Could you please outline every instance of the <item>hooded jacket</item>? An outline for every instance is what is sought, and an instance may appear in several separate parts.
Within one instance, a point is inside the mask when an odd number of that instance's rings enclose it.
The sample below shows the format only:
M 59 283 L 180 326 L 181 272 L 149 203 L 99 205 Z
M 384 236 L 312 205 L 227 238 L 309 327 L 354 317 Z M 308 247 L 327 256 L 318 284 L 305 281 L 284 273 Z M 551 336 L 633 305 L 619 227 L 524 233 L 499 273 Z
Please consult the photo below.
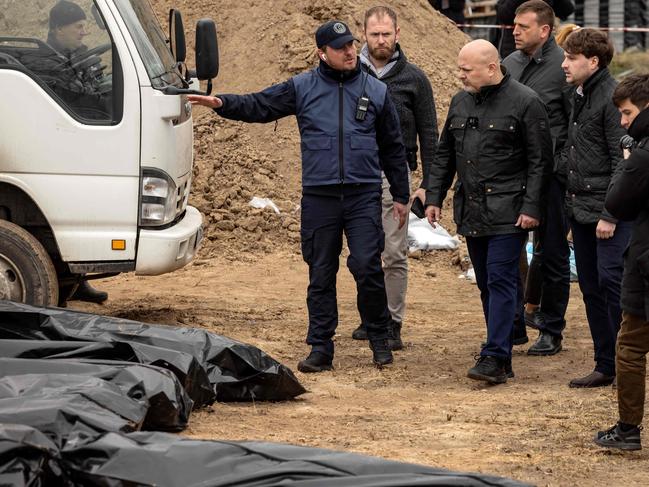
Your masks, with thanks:
M 219 95 L 223 102 L 223 106 L 215 110 L 221 117 L 248 122 L 270 122 L 289 115 L 296 115 L 301 137 L 302 167 L 302 184 L 304 192 L 335 195 L 346 189 L 355 188 L 359 190 L 380 189 L 381 181 L 381 169 L 385 172 L 394 201 L 405 204 L 409 197 L 409 190 L 406 157 L 397 114 L 384 83 L 361 71 L 359 61 L 355 70 L 350 72 L 336 71 L 321 61 L 319 67 L 257 93 L 245 95 Z M 364 120 L 357 120 L 356 113 L 359 99 L 363 93 L 369 98 L 369 105 Z
M 632 233 L 629 245 L 625 253 L 621 300 L 622 309 L 649 322 L 649 109 L 644 109 L 635 119 L 627 132 L 637 141 L 637 145 L 628 159 L 621 164 L 621 172 L 610 188 L 605 201 L 606 208 L 611 215 L 621 220 L 633 221 Z

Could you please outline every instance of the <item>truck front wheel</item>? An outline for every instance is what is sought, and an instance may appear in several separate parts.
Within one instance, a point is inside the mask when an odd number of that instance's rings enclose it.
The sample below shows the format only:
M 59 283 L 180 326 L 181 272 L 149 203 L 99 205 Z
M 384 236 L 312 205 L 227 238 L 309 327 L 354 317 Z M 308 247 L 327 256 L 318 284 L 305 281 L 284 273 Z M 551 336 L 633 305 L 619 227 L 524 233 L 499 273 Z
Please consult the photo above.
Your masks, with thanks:
M 58 284 L 56 272 L 48 254 L 40 242 L 26 230 L 8 221 L 0 220 L 0 299 L 26 303 L 37 306 L 56 306 L 58 302 Z

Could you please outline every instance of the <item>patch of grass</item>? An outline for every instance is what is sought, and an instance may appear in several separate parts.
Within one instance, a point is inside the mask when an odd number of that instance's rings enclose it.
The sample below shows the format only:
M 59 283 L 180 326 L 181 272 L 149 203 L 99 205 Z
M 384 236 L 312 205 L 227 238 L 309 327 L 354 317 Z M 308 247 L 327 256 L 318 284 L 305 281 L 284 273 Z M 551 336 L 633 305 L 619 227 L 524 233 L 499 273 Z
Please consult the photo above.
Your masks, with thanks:
M 622 78 L 633 73 L 649 73 L 649 52 L 632 49 L 616 54 L 613 59 L 609 68 L 613 76 L 617 78 Z

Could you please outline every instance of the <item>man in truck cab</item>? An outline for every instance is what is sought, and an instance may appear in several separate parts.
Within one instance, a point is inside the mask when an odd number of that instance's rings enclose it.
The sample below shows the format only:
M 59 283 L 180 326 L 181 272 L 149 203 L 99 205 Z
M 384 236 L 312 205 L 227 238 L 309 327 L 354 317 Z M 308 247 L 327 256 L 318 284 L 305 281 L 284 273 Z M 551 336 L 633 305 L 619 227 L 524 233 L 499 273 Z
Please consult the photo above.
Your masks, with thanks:
M 190 102 L 213 108 L 221 117 L 248 122 L 270 122 L 289 115 L 297 116 L 301 136 L 302 164 L 301 242 L 303 258 L 309 267 L 309 285 L 307 293 L 309 324 L 306 342 L 312 347 L 310 355 L 297 365 L 300 372 L 319 372 L 332 369 L 335 330 L 338 324 L 336 279 L 344 232 L 350 252 L 347 264 L 356 281 L 358 310 L 366 327 L 374 362 L 379 366 L 391 363 L 393 358 L 388 342 L 392 332 L 381 263 L 384 235 L 381 223 L 381 168 L 386 173 L 394 203 L 394 217 L 402 227 L 405 223 L 409 193 L 406 153 L 402 140 L 398 116 L 384 83 L 361 70 L 354 38 L 347 25 L 334 19 L 319 27 L 315 37 L 320 64 L 317 68 L 253 94 L 208 96 L 189 95 Z

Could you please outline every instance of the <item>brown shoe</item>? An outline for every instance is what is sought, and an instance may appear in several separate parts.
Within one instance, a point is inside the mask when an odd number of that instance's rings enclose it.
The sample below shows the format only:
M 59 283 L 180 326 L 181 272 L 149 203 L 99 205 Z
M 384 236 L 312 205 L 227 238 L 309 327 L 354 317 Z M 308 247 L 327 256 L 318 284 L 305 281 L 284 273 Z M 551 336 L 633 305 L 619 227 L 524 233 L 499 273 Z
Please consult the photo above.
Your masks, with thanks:
M 574 388 L 592 388 L 599 387 L 608 386 L 612 384 L 616 376 L 611 376 L 605 375 L 598 371 L 594 371 L 584 377 L 578 378 L 570 380 L 569 387 Z

